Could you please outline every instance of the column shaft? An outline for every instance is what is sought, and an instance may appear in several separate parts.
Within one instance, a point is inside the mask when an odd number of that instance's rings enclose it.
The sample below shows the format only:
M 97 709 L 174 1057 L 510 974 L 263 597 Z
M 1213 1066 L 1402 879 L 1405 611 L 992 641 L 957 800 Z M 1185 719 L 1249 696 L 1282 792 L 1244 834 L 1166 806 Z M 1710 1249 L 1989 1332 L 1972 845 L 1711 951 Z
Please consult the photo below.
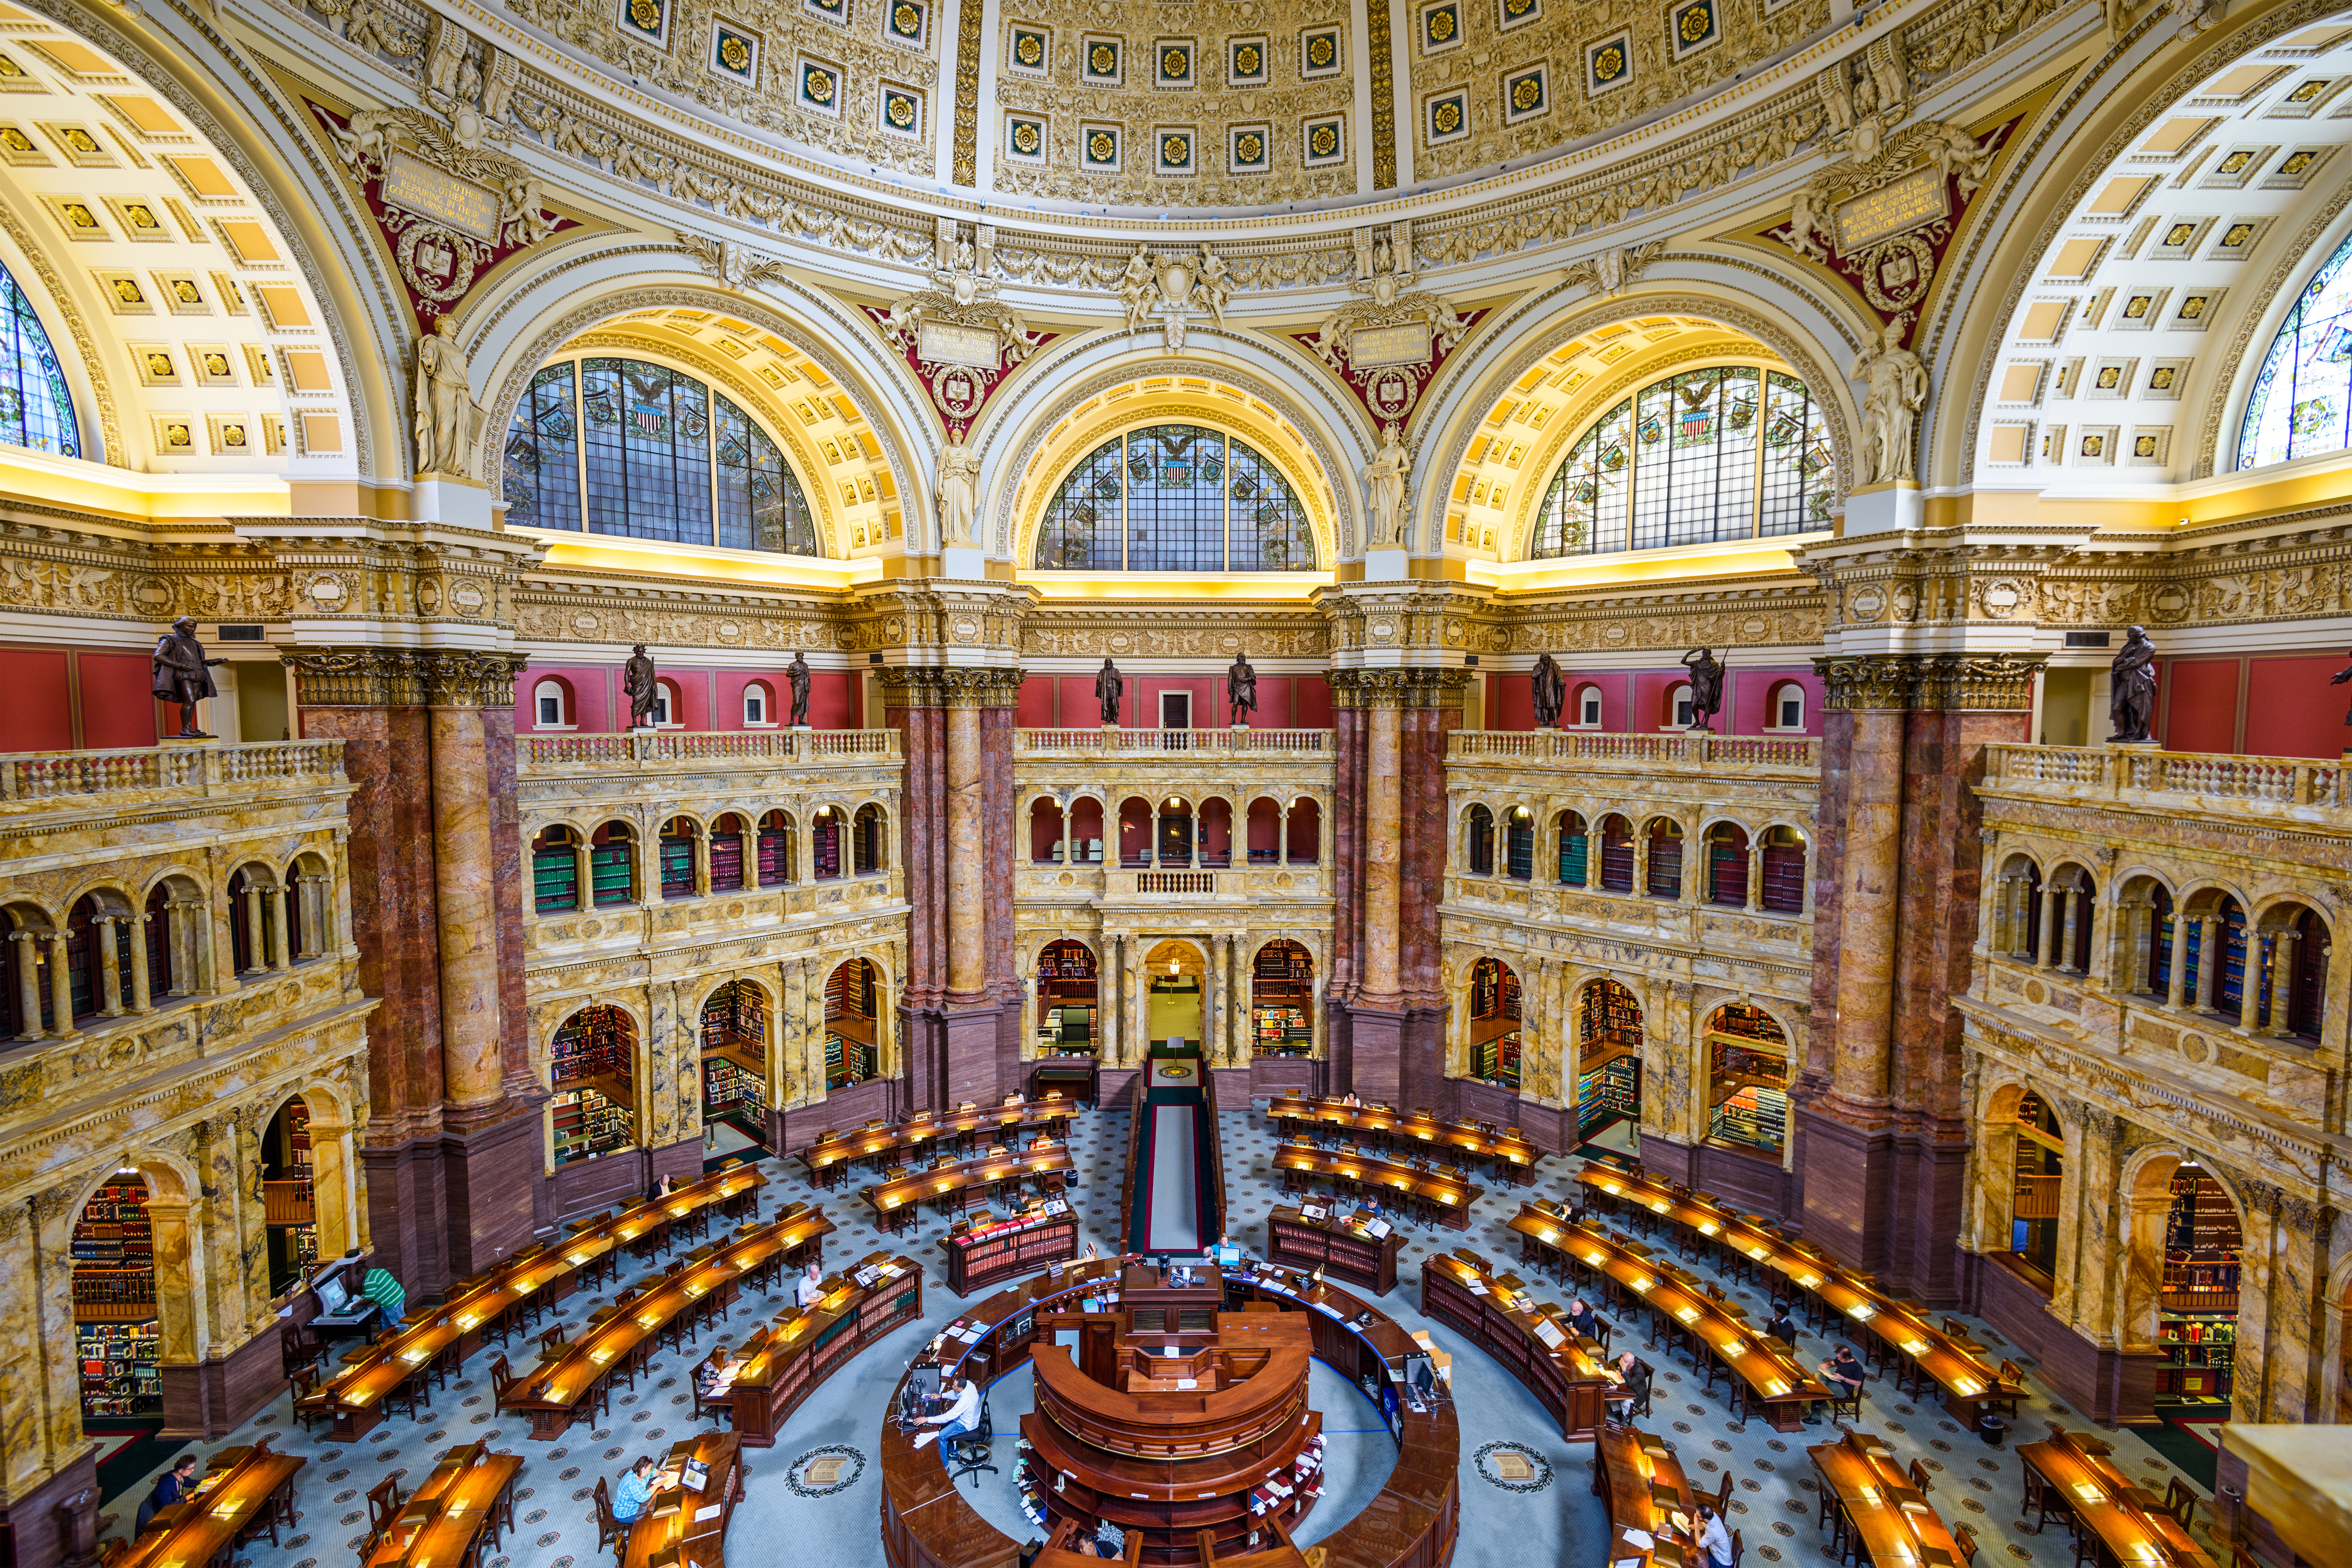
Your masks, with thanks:
M 982 753 L 980 711 L 975 706 L 961 705 L 949 708 L 946 717 L 947 804 L 948 988 L 951 1001 L 977 1001 L 986 987 L 986 974 Z
M 436 706 L 430 710 L 436 908 L 440 963 L 439 985 L 445 1098 L 454 1110 L 484 1113 L 503 1104 L 504 1095 L 499 1053 L 501 1020 L 493 879 L 492 817 L 481 710 Z
M 123 1011 L 120 972 L 121 959 L 120 944 L 116 932 L 121 921 L 107 916 L 92 922 L 92 940 L 99 944 L 98 966 L 101 984 L 101 1014 L 109 1017 L 121 1016 Z
M 70 967 L 67 934 L 59 931 L 50 934 L 50 987 L 54 1018 L 53 1034 L 58 1037 L 67 1037 L 75 1034 Z
M 1399 909 L 1401 837 L 1401 712 L 1392 703 L 1383 702 L 1370 709 L 1370 751 L 1366 798 L 1367 843 L 1364 847 L 1364 953 L 1362 990 L 1365 1000 L 1378 1005 L 1392 1005 L 1399 990 Z
M 146 922 L 149 917 L 142 913 L 136 917 L 131 930 L 132 948 L 129 960 L 132 986 L 131 1012 L 143 1015 L 152 1011 L 152 985 L 146 944 Z

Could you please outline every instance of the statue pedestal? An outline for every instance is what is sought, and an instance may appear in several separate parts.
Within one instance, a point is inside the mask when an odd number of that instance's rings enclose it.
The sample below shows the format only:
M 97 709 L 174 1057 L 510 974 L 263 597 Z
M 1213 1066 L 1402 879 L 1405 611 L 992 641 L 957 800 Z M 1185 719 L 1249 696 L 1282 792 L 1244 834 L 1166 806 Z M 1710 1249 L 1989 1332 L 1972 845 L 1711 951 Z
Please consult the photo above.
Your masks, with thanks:
M 1896 480 L 1857 489 L 1847 495 L 1843 534 L 1853 536 L 1895 531 L 1916 530 L 1924 524 L 1924 496 L 1916 481 Z
M 486 530 L 492 528 L 494 521 L 490 488 L 466 476 L 428 469 L 415 476 L 412 502 L 415 521 L 434 522 Z
M 2124 752 L 2157 752 L 2162 750 L 2162 742 L 2152 739 L 2128 742 L 2110 739 L 2101 743 L 2107 749 Z
M 653 736 L 660 732 L 657 727 L 649 725 L 630 727 L 626 732 L 633 735 Z
M 983 551 L 975 547 L 950 545 L 943 549 L 941 556 L 941 574 L 948 579 L 979 581 L 987 579 L 987 557 Z
M 230 743 L 216 736 L 198 737 L 183 737 L 173 735 L 159 737 L 157 744 L 161 747 L 188 748 Z
M 1367 550 L 1363 558 L 1363 580 L 1370 582 L 1404 581 L 1409 577 L 1409 552 L 1401 547 Z
M 1246 733 L 1252 727 L 1245 721 L 1234 721 L 1230 727 L 1236 735 Z

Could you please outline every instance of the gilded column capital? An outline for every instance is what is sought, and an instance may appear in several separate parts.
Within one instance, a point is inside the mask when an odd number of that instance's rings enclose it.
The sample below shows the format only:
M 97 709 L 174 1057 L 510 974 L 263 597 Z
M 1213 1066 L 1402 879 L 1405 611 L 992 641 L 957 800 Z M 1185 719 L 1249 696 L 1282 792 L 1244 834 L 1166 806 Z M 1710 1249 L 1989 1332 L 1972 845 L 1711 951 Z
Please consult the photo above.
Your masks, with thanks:
M 529 661 L 526 655 L 503 651 L 470 649 L 424 650 L 415 655 L 425 686 L 426 706 L 440 708 L 511 708 L 514 702 L 514 679 Z
M 1351 709 L 1425 709 L 1456 706 L 1470 679 L 1470 670 L 1461 668 L 1354 667 L 1334 669 L 1327 676 L 1337 707 Z
M 299 647 L 280 649 L 281 663 L 299 679 L 299 701 L 305 707 L 407 707 L 424 703 L 424 684 L 413 650 L 374 647 Z
M 905 708 L 980 709 L 1014 706 L 1025 676 L 1018 668 L 919 666 L 884 666 L 874 671 L 882 685 Z
M 1947 654 L 1878 654 L 1820 656 L 1812 660 L 1817 678 L 1823 682 L 1827 708 L 1844 710 L 1998 710 L 2031 708 L 2033 680 L 2048 656 L 2003 651 L 1987 655 Z

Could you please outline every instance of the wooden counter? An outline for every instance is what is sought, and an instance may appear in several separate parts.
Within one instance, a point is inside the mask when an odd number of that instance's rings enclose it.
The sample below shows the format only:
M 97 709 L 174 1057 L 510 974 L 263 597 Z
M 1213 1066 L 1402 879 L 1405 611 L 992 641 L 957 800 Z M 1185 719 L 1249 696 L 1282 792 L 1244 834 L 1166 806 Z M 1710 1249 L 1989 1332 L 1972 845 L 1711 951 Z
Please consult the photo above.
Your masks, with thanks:
M 833 1373 L 867 1347 L 921 1316 L 922 1269 L 912 1258 L 875 1252 L 848 1269 L 824 1281 L 824 1300 L 807 1308 L 793 1307 L 753 1333 L 741 1349 L 740 1369 L 730 1386 L 703 1403 L 730 1411 L 733 1429 L 748 1447 L 772 1447 L 789 1415 Z M 858 1285 L 856 1276 L 871 1270 L 870 1283 Z
M 1940 1385 L 1948 1409 L 1972 1428 L 1989 1405 L 2013 1408 L 2026 1392 L 2021 1384 L 2007 1380 L 1974 1342 L 1947 1332 L 1926 1313 L 1880 1291 L 1813 1247 L 1773 1233 L 1762 1220 L 1738 1214 L 1651 1175 L 1589 1162 L 1576 1175 L 1580 1186 L 1608 1201 L 1634 1205 L 1685 1229 L 1694 1242 L 1717 1247 L 1728 1258 L 1772 1272 L 1791 1295 L 1819 1304 L 1823 1321 L 1840 1315 Z
M 1335 1212 L 1325 1219 L 1308 1219 L 1297 1206 L 1276 1206 L 1269 1215 L 1267 1257 L 1272 1261 L 1312 1271 L 1320 1267 L 1327 1275 L 1383 1295 L 1393 1289 L 1404 1236 L 1392 1226 L 1385 1236 L 1371 1235 L 1370 1215 L 1361 1213 L 1345 1215 Z
M 676 1443 L 664 1459 L 656 1481 L 676 1483 L 689 1458 L 708 1466 L 708 1477 L 699 1493 L 673 1485 L 659 1491 L 648 1511 L 629 1528 L 620 1568 L 651 1568 L 659 1561 L 684 1568 L 723 1568 L 723 1540 L 734 1508 L 744 1493 L 740 1443 L 736 1434 L 712 1432 Z M 771 1540 L 759 1556 L 765 1561 L 782 1554 L 782 1543 Z
M 942 1141 L 961 1140 L 984 1132 L 992 1141 L 1003 1133 L 1035 1127 L 1050 1133 L 1075 1119 L 1078 1112 L 1075 1100 L 1053 1092 L 1035 1100 L 1012 1101 L 995 1106 L 944 1112 L 926 1112 L 898 1123 L 864 1128 L 849 1133 L 829 1135 L 810 1145 L 799 1157 L 820 1184 L 831 1186 L 851 1163 L 862 1159 L 914 1155 L 937 1147 Z
M 1384 1488 L 1359 1515 L 1321 1542 L 1324 1568 L 1439 1568 L 1451 1561 L 1458 1527 L 1460 1441 L 1454 1409 L 1450 1401 L 1423 1412 L 1402 1404 L 1389 1424 L 1400 1448 Z M 950 1481 L 936 1444 L 913 1449 L 910 1436 L 886 1418 L 881 1433 L 883 1547 L 892 1568 L 1013 1568 L 1020 1544 L 988 1523 Z M 1388 1388 L 1400 1388 L 1405 1356 L 1418 1347 L 1404 1329 L 1357 1297 L 1328 1284 L 1313 1288 L 1303 1272 L 1246 1263 L 1222 1272 L 1229 1302 L 1260 1300 L 1309 1314 L 1316 1355 L 1360 1387 L 1365 1375 L 1380 1375 Z M 935 1352 L 946 1376 L 971 1374 L 984 1385 L 1028 1355 L 1041 1313 L 1077 1308 L 1090 1293 L 1104 1301 L 1118 1286 L 1119 1264 L 1107 1258 L 1024 1281 L 980 1302 L 955 1321 L 974 1333 L 971 1341 L 941 1335 Z M 1299 1560 L 1277 1550 L 1219 1562 L 1255 1565 L 1262 1556 L 1268 1568 Z
M 1471 1205 L 1485 1191 L 1463 1178 L 1433 1170 L 1418 1170 L 1406 1162 L 1353 1151 L 1326 1151 L 1307 1143 L 1286 1142 L 1277 1146 L 1272 1164 L 1288 1179 L 1307 1175 L 1381 1190 L 1391 1200 L 1418 1199 L 1430 1205 L 1438 1222 L 1451 1229 L 1466 1230 L 1470 1227 Z
M 742 1276 L 772 1261 L 821 1256 L 822 1237 L 836 1228 L 822 1211 L 796 1204 L 772 1223 L 743 1226 L 732 1238 L 674 1273 L 649 1277 L 638 1284 L 643 1292 L 619 1310 L 583 1327 L 575 1340 L 559 1348 L 514 1382 L 498 1400 L 499 1408 L 528 1414 L 534 1440 L 552 1440 L 589 1412 L 595 1388 L 681 1316 L 705 1310 L 708 1298 L 723 1312 Z
M 1823 1488 L 1844 1513 L 1870 1563 L 1937 1563 L 1936 1553 L 1956 1566 L 1963 1561 L 1958 1544 L 1924 1496 L 1915 1489 L 1903 1466 L 1875 1436 L 1850 1430 L 1840 1442 L 1807 1447 Z
M 1343 1099 L 1278 1096 L 1268 1104 L 1267 1115 L 1285 1134 L 1300 1130 L 1343 1130 L 1356 1135 L 1372 1137 L 1391 1148 L 1447 1149 L 1492 1161 L 1516 1184 L 1528 1184 L 1543 1152 L 1514 1129 L 1496 1134 L 1473 1122 L 1404 1115 L 1389 1107 L 1348 1105 Z
M 331 1413 L 336 1439 L 352 1441 L 381 1423 L 383 1400 L 425 1366 L 448 1356 L 458 1365 L 478 1350 L 495 1321 L 534 1295 L 556 1301 L 568 1295 L 583 1269 L 602 1266 L 613 1253 L 702 1211 L 753 1202 L 767 1178 L 752 1166 L 733 1166 L 677 1189 L 657 1203 L 644 1204 L 578 1230 L 559 1243 L 509 1259 L 425 1318 L 374 1346 L 343 1373 L 302 1399 L 303 1410 Z
M 205 1568 L 229 1558 L 238 1545 L 267 1529 L 276 1541 L 275 1525 L 293 1521 L 292 1495 L 295 1479 L 308 1460 L 270 1451 L 265 1440 L 250 1447 L 226 1449 L 214 1457 L 212 1469 L 202 1478 L 192 1499 L 158 1512 L 148 1529 L 109 1568 Z
M 1492 1276 L 1462 1258 L 1447 1256 L 1429 1258 L 1423 1266 L 1423 1310 L 1427 1316 L 1455 1328 L 1511 1372 L 1557 1419 L 1563 1438 L 1591 1441 L 1606 1417 L 1606 1400 L 1616 1385 L 1607 1369 L 1605 1353 L 1596 1342 L 1580 1338 L 1567 1328 L 1564 1310 L 1554 1303 L 1534 1304 L 1515 1275 Z
M 1026 1216 L 957 1229 L 943 1239 L 948 1286 L 961 1297 L 1015 1277 L 1042 1270 L 1053 1262 L 1076 1258 L 1080 1229 L 1076 1216 L 1066 1205 L 1059 1215 Z

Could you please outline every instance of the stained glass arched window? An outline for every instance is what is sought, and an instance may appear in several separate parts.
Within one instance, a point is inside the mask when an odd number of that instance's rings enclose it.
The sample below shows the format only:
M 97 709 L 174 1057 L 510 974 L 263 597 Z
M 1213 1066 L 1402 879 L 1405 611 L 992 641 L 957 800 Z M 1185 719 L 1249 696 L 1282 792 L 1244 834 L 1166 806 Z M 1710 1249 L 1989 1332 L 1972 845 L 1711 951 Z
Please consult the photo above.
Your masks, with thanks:
M 5 267 L 0 267 L 0 331 L 5 334 L 0 341 L 0 442 L 68 457 L 81 457 L 79 431 L 69 393 L 50 340 L 31 302 Z
M 2288 313 L 2258 373 L 2242 423 L 2236 468 L 2243 469 L 2342 449 L 2352 445 L 2352 237 L 2348 237 L 2311 277 Z
M 1098 447 L 1067 474 L 1054 493 L 1039 527 L 1034 560 L 1039 569 L 1188 572 L 1312 570 L 1316 563 L 1312 527 L 1292 488 L 1275 463 L 1227 432 L 1198 425 L 1157 424 L 1136 428 Z
M 1536 519 L 1528 555 L 1539 558 L 1704 543 L 1827 529 L 1837 487 L 1825 416 L 1802 381 L 1753 366 L 1716 366 L 1680 374 L 1654 384 L 1604 413 L 1575 445 L 1557 471 Z
M 663 365 L 632 359 L 594 357 L 550 364 L 535 375 L 513 417 L 505 449 L 505 487 L 510 524 L 578 531 L 602 533 L 797 554 L 822 554 L 811 508 L 778 443 L 746 410 L 698 380 Z

